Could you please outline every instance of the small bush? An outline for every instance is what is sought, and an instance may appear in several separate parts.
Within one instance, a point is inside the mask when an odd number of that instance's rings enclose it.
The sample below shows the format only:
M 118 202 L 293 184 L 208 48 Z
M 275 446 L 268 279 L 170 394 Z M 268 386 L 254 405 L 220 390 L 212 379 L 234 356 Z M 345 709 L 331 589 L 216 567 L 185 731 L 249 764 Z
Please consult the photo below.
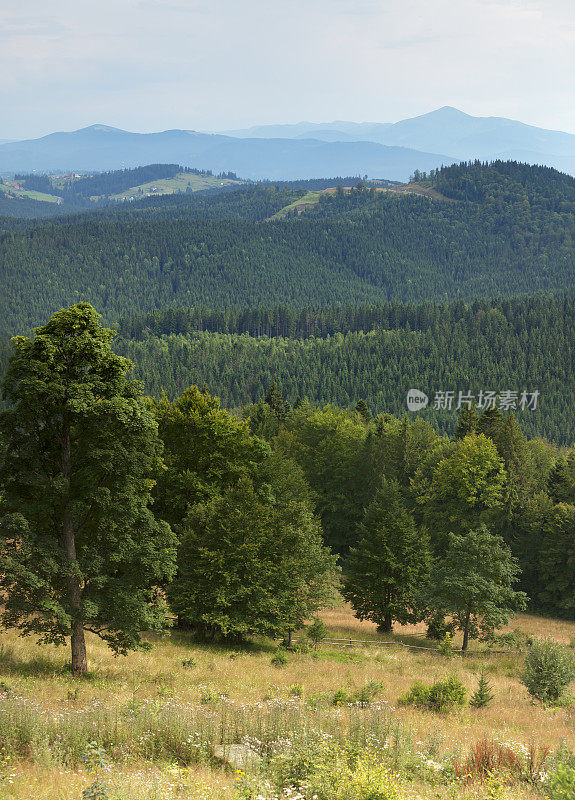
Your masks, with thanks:
M 336 706 L 346 704 L 350 702 L 350 698 L 348 692 L 343 689 L 338 689 L 334 694 L 332 698 L 332 705 Z
M 271 665 L 278 667 L 282 667 L 288 664 L 288 658 L 287 654 L 284 649 L 278 648 L 271 660 Z
M 196 662 L 194 658 L 190 657 L 191 658 L 185 659 L 182 662 L 182 666 L 185 668 L 191 668 L 196 666 Z
M 573 800 L 575 797 L 575 768 L 564 765 L 559 765 L 556 770 L 552 773 L 546 786 L 546 789 L 549 800 Z
M 437 712 L 446 712 L 456 707 L 463 707 L 466 703 L 467 691 L 461 682 L 455 677 L 451 677 L 443 681 L 438 681 L 429 686 L 417 681 L 408 692 L 398 699 L 400 705 L 412 705 Z
M 441 640 L 437 648 L 438 652 L 439 652 L 444 656 L 448 658 L 452 658 L 456 655 L 453 646 L 453 641 L 452 636 L 448 633 L 446 633 Z
M 384 685 L 375 681 L 370 681 L 355 691 L 351 699 L 362 707 L 368 706 L 371 702 L 381 691 Z
M 304 691 L 302 684 L 292 684 L 288 690 L 288 694 L 292 697 L 302 698 Z
M 527 655 L 521 681 L 526 687 L 531 696 L 543 703 L 556 702 L 563 696 L 569 684 L 575 677 L 575 669 L 572 655 L 564 646 L 549 638 L 534 642 Z
M 514 629 L 513 631 L 501 634 L 491 633 L 485 640 L 489 648 L 524 650 L 533 643 L 533 637 L 518 629 Z
M 440 613 L 434 613 L 427 621 L 427 626 L 426 637 L 435 640 L 440 641 L 447 635 L 453 636 L 455 629 L 455 622 L 447 622 L 444 615 Z
M 326 638 L 327 634 L 327 629 L 323 621 L 318 618 L 315 618 L 310 626 L 307 630 L 307 636 L 313 643 L 316 648 L 318 644 Z
M 382 690 L 384 684 L 374 681 L 370 681 L 364 685 L 351 693 L 343 689 L 338 689 L 332 697 L 331 704 L 335 706 L 352 703 L 357 704 L 363 708 L 368 706 L 371 702 Z

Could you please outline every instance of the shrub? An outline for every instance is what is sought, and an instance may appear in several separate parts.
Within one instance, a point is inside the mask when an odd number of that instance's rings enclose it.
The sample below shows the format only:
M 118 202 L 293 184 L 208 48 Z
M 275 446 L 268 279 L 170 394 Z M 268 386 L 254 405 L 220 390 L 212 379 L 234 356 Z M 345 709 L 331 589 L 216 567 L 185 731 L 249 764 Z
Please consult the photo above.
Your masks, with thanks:
M 417 681 L 408 692 L 398 699 L 400 705 L 412 705 L 437 712 L 445 712 L 457 707 L 463 707 L 466 703 L 467 691 L 461 682 L 455 677 L 450 677 L 443 681 L 438 681 L 429 686 Z
M 441 641 L 447 634 L 452 636 L 455 630 L 455 622 L 447 622 L 445 616 L 438 611 L 428 618 L 427 624 L 426 637 L 434 640 Z
M 495 648 L 502 649 L 506 648 L 518 650 L 524 649 L 533 643 L 533 637 L 518 629 L 514 629 L 513 631 L 499 634 L 495 633 L 490 634 L 485 640 L 489 648 Z
M 307 630 L 307 636 L 313 643 L 316 648 L 318 644 L 326 638 L 327 634 L 327 629 L 325 625 L 321 619 L 315 618 L 310 626 Z
M 572 800 L 575 796 L 575 768 L 560 764 L 550 777 L 546 787 L 547 793 L 550 800 Z
M 338 689 L 334 694 L 332 698 L 332 705 L 336 706 L 338 705 L 347 704 L 350 700 L 349 694 L 346 690 L 342 689 Z
M 535 641 L 526 656 L 524 670 L 520 681 L 525 685 L 531 696 L 543 703 L 556 702 L 561 698 L 570 683 L 575 677 L 575 669 L 572 654 L 564 647 L 554 640 L 548 638 L 543 640 Z
M 309 741 L 291 748 L 280 761 L 278 778 L 280 784 L 285 788 L 280 797 L 307 798 L 317 797 L 328 800 L 400 800 L 399 787 L 389 769 L 382 761 L 380 753 L 364 747 L 337 744 L 336 742 L 324 739 L 320 741 Z M 304 784 L 305 790 L 297 789 Z
M 438 652 L 439 652 L 444 656 L 448 658 L 453 658 L 455 654 L 453 646 L 453 639 L 452 634 L 446 633 L 441 640 L 437 648 Z
M 278 648 L 271 659 L 271 663 L 273 666 L 280 667 L 287 665 L 288 661 L 288 656 L 284 649 Z
M 368 706 L 373 699 L 380 693 L 384 685 L 375 681 L 370 681 L 355 691 L 352 697 L 352 700 L 358 703 L 362 707 Z
M 191 658 L 185 659 L 182 662 L 182 666 L 185 668 L 191 668 L 196 666 L 196 662 L 194 658 L 190 657 Z
M 344 689 L 338 689 L 333 696 L 331 702 L 334 706 L 351 703 L 357 704 L 363 708 L 368 706 L 371 702 L 382 690 L 384 684 L 374 681 L 369 681 L 365 685 L 350 693 Z

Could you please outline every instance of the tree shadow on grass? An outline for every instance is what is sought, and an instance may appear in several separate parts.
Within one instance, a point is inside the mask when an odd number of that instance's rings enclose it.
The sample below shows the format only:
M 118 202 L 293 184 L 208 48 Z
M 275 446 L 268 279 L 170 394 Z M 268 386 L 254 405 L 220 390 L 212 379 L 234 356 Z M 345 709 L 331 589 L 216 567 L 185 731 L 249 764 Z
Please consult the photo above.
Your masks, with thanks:
M 13 648 L 2 645 L 0 648 L 0 671 L 9 676 L 32 677 L 49 677 L 67 674 L 72 674 L 69 665 L 64 664 L 60 661 L 43 654 L 39 654 L 27 659 L 15 654 Z
M 237 653 L 257 655 L 263 653 L 275 652 L 278 646 L 275 642 L 263 638 L 245 639 L 234 641 L 205 641 L 192 631 L 175 628 L 170 631 L 169 641 L 181 647 L 199 649 L 210 654 L 228 654 Z M 153 637 L 148 635 L 147 640 L 159 645 L 167 640 L 161 636 Z

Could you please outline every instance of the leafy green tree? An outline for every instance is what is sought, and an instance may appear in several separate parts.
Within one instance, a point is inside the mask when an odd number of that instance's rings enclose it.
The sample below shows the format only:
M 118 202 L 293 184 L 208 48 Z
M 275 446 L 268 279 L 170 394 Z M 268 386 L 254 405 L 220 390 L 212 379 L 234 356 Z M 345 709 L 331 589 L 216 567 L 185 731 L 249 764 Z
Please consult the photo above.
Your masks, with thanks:
M 342 592 L 344 596 L 351 604 L 359 619 L 375 621 L 383 632 L 391 632 L 394 620 L 400 623 L 415 622 L 423 617 L 416 598 L 428 575 L 430 557 L 427 537 L 425 533 L 416 529 L 413 519 L 403 504 L 397 482 L 384 482 L 368 508 L 359 530 L 359 543 L 350 553 L 346 566 L 346 575 Z
M 207 635 L 239 638 L 254 633 L 285 637 L 298 628 L 321 607 L 331 592 L 336 578 L 335 559 L 323 545 L 319 526 L 306 503 L 274 502 L 273 493 L 263 500 L 248 477 L 243 477 L 219 497 L 192 509 L 187 519 L 178 558 L 178 576 L 168 589 L 170 605 L 180 618 Z
M 463 633 L 462 651 L 467 651 L 469 639 L 490 634 L 497 628 L 507 623 L 512 612 L 524 609 L 527 598 L 524 593 L 515 591 L 512 586 L 518 581 L 519 566 L 508 547 L 501 538 L 490 533 L 486 526 L 482 526 L 464 535 L 449 534 L 448 547 L 444 558 L 437 561 L 431 573 L 427 591 L 427 601 L 430 608 L 452 616 Z
M 366 491 L 364 449 L 366 438 L 366 426 L 357 420 L 356 415 L 330 406 L 318 410 L 304 404 L 299 409 L 292 411 L 286 420 L 285 427 L 277 436 L 274 445 L 300 465 L 313 493 L 316 511 L 320 518 L 327 545 L 335 552 L 345 553 L 353 542 L 355 534 L 365 503 Z
M 98 634 L 117 654 L 141 646 L 140 630 L 160 630 L 166 626 L 165 608 L 155 587 L 166 583 L 174 571 L 175 539 L 168 525 L 155 519 L 150 510 L 151 475 L 160 458 L 161 446 L 154 418 L 146 407 L 139 384 L 125 378 L 131 363 L 111 351 L 113 331 L 100 327 L 99 316 L 90 305 L 82 303 L 54 314 L 47 324 L 36 330 L 34 338 L 17 337 L 13 341 L 14 352 L 3 384 L 4 396 L 12 405 L 0 415 L 0 431 L 7 448 L 0 472 L 3 499 L 0 508 L 0 584 L 3 602 L 2 623 L 25 634 L 36 634 L 41 641 L 63 644 L 70 638 L 72 671 L 79 676 L 87 672 L 85 630 Z
M 440 551 L 446 546 L 446 537 L 451 532 L 464 533 L 476 528 L 482 523 L 489 523 L 502 512 L 506 488 L 506 472 L 494 442 L 484 435 L 471 434 L 449 445 L 439 445 L 437 450 L 438 458 L 431 469 L 422 469 L 416 477 L 414 484 L 418 502 L 422 508 L 423 518 L 428 528 L 434 532 L 436 549 Z
M 152 409 L 158 422 L 159 433 L 164 444 L 164 468 L 159 472 L 154 494 L 156 513 L 169 522 L 179 534 L 189 506 L 208 501 L 235 483 L 246 472 L 253 476 L 261 462 L 269 456 L 270 448 L 264 441 L 251 435 L 248 424 L 221 408 L 218 399 L 192 385 L 173 403 L 164 395 L 159 401 L 152 401 Z

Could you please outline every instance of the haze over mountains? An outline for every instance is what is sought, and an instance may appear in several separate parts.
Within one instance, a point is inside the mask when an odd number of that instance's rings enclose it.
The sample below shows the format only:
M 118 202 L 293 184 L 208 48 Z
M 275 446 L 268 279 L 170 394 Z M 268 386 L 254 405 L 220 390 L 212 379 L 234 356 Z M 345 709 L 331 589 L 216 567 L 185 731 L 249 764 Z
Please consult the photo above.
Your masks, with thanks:
M 482 160 L 513 160 L 550 166 L 575 175 L 575 135 L 541 128 L 500 117 L 475 117 L 451 107 L 447 106 L 430 113 L 393 123 L 357 123 L 342 121 L 327 123 L 300 123 L 293 125 L 267 125 L 253 127 L 245 130 L 223 131 L 227 135 L 240 137 L 283 138 L 299 139 L 312 137 L 324 141 L 370 141 L 389 146 L 403 147 L 435 153 L 446 153 L 454 160 L 466 160 L 478 158 Z
M 172 130 L 149 134 L 133 133 L 102 125 L 94 125 L 77 131 L 53 133 L 45 137 L 0 145 L 0 174 L 35 171 L 103 171 L 155 163 L 175 163 L 200 169 L 208 169 L 216 173 L 232 171 L 244 178 L 282 180 L 343 175 L 373 175 L 401 181 L 408 179 L 415 169 L 429 170 L 454 161 L 448 156 L 417 151 L 402 147 L 390 147 L 369 141 L 353 142 L 326 142 L 315 139 L 295 140 L 285 139 L 239 138 L 181 130 Z
M 212 134 L 186 130 L 172 130 L 146 134 L 129 132 L 104 125 L 95 125 L 72 132 L 56 132 L 40 138 L 0 144 L 0 174 L 34 171 L 102 171 L 153 163 L 177 163 L 218 173 L 232 171 L 244 178 L 280 180 L 329 177 L 340 175 L 363 175 L 405 181 L 417 169 L 425 171 L 462 160 L 478 158 L 482 160 L 509 159 L 554 167 L 575 176 L 575 135 L 543 129 L 499 117 L 473 117 L 449 106 L 430 113 L 395 123 L 299 123 L 295 125 L 270 125 Z

